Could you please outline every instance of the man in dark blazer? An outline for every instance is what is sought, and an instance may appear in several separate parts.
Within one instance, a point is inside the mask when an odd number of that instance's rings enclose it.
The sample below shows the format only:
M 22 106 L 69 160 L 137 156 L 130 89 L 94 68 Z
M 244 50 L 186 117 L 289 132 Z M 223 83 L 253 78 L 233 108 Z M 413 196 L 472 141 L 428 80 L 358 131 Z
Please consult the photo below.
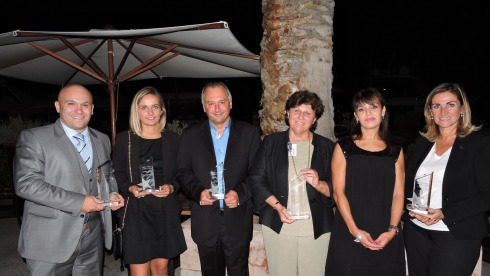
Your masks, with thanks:
M 184 131 L 179 152 L 177 168 L 177 178 L 183 191 L 190 200 L 191 212 L 191 234 L 194 241 L 198 245 L 202 275 L 219 276 L 225 276 L 225 269 L 230 276 L 241 275 L 248 275 L 248 266 L 249 244 L 252 238 L 253 218 L 253 206 L 250 188 L 246 181 L 254 158 L 255 153 L 259 146 L 260 138 L 258 129 L 247 123 L 231 119 L 232 97 L 226 85 L 221 82 L 210 82 L 204 86 L 201 96 L 204 111 L 209 118 Z M 224 179 L 225 199 L 212 199 L 209 190 L 211 186 L 210 171 L 219 165 L 224 164 L 218 167 L 218 179 Z
M 108 136 L 87 126 L 93 112 L 92 94 L 81 85 L 69 85 L 60 90 L 55 106 L 60 117 L 55 123 L 41 127 L 25 130 L 19 135 L 14 162 L 14 181 L 16 194 L 25 199 L 24 211 L 18 246 L 19 254 L 25 258 L 30 275 L 102 275 L 103 255 L 103 232 L 105 232 L 105 247 L 110 249 L 112 242 L 112 227 L 110 210 L 105 209 L 102 205 L 103 201 L 97 198 L 98 192 L 95 173 L 98 166 L 110 159 L 111 148 Z M 124 199 L 118 194 L 111 194 L 112 210 L 118 209 L 124 205 Z M 79 133 L 83 134 L 83 144 L 86 148 L 75 148 L 80 144 L 75 136 Z

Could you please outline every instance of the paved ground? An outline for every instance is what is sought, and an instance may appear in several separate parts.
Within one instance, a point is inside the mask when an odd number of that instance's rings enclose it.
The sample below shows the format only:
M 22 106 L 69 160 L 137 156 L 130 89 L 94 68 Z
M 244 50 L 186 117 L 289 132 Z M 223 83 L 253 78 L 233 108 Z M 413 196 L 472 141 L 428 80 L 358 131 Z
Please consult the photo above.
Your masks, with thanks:
M 0 276 L 18 276 L 29 275 L 25 265 L 17 251 L 17 244 L 19 232 L 19 227 L 16 218 L 2 218 L 0 221 Z M 120 269 L 120 260 L 115 261 L 113 255 L 105 255 L 104 276 L 128 276 L 127 267 L 123 273 Z M 181 275 L 178 268 L 175 274 L 177 276 Z
M 9 218 L 1 218 L 2 213 L 0 207 L 0 276 L 19 276 L 28 275 L 26 267 L 19 255 L 17 251 L 17 244 L 19 232 L 19 227 L 16 219 L 11 217 Z M 128 276 L 127 269 L 123 272 L 120 269 L 120 261 L 115 261 L 113 255 L 105 255 L 104 276 Z M 482 271 L 482 276 L 490 276 L 490 263 L 483 262 Z M 175 274 L 176 276 L 180 276 L 180 271 L 178 267 Z

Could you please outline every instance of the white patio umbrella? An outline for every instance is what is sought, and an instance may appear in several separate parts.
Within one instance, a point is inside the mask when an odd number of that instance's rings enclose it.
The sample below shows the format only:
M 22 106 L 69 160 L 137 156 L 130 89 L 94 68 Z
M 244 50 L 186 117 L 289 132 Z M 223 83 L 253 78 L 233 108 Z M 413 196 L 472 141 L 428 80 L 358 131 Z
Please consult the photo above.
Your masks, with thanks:
M 203 78 L 256 77 L 260 74 L 259 56 L 252 53 L 242 46 L 229 30 L 227 22 L 221 22 L 151 29 L 127 30 L 114 30 L 106 29 L 83 32 L 15 31 L 0 34 L 0 75 L 43 83 L 63 85 L 74 83 L 85 85 L 102 83 L 107 85 L 110 96 L 111 112 L 112 141 L 114 142 L 116 131 L 116 99 L 115 94 L 117 85 L 123 81 L 170 77 Z

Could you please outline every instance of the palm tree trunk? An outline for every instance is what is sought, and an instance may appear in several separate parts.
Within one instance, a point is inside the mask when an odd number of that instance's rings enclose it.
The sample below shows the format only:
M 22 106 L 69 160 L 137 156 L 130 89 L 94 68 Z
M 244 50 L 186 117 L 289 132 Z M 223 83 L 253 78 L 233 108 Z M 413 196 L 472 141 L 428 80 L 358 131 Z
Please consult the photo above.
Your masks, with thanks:
M 331 91 L 333 78 L 332 71 L 333 22 L 334 0 L 263 0 L 262 3 L 264 35 L 261 44 L 261 77 L 264 91 L 261 102 L 262 108 L 259 114 L 264 135 L 287 129 L 284 121 L 285 103 L 291 93 L 300 90 L 307 90 L 317 93 L 323 101 L 325 108 L 325 112 L 318 122 L 317 133 L 334 140 L 333 104 L 331 98 Z

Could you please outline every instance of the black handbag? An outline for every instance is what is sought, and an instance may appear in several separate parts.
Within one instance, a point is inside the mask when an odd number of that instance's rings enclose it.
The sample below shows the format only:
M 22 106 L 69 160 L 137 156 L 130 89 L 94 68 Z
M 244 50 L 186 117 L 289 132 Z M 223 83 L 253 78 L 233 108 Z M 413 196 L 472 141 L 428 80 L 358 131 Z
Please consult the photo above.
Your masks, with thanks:
M 113 252 L 115 260 L 117 260 L 120 258 L 122 258 L 123 250 L 123 227 L 121 226 L 119 227 L 117 227 L 113 232 L 113 244 L 114 242 L 113 248 Z
M 123 257 L 123 232 L 127 207 L 129 203 L 129 196 L 127 199 L 123 217 L 121 225 L 116 224 L 115 226 L 116 226 L 115 230 L 113 230 L 113 252 L 115 260 L 119 260 L 118 259 Z

